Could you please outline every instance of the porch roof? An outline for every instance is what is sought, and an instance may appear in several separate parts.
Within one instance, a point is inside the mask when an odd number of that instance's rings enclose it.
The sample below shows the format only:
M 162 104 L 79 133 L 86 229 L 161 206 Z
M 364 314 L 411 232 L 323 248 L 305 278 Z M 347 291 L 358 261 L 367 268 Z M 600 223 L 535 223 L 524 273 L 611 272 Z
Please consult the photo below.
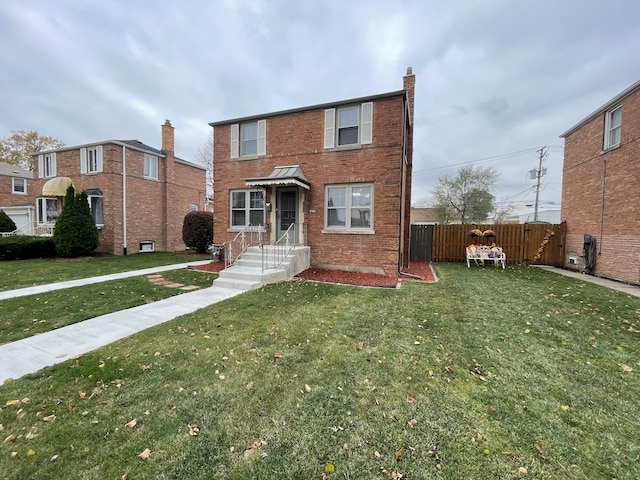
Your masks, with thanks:
M 249 178 L 245 179 L 247 186 L 270 186 L 275 185 L 280 186 L 295 185 L 306 189 L 310 189 L 310 183 L 306 178 L 298 165 L 291 166 L 276 166 L 271 173 L 267 177 Z

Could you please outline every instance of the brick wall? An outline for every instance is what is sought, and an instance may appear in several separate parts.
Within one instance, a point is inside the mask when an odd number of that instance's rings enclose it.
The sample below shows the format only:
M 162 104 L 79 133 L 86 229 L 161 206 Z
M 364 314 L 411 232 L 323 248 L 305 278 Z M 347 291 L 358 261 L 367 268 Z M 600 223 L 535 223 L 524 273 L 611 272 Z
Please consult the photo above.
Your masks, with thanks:
M 562 219 L 567 222 L 566 252 L 576 252 L 583 255 L 583 234 L 591 234 L 597 238 L 597 253 L 594 274 L 635 284 L 640 284 L 640 243 L 638 235 L 640 224 L 636 197 L 640 187 L 640 90 L 637 90 L 622 100 L 621 143 L 619 147 L 603 153 L 604 113 L 599 115 L 565 138 L 565 152 L 563 172 Z M 584 264 L 581 258 L 580 267 Z
M 13 177 L 5 175 L 0 175 L 0 207 L 4 206 L 21 205 L 34 202 L 33 187 L 33 180 L 29 178 L 19 177 L 20 178 L 26 178 L 27 194 L 13 193 Z
M 375 100 L 373 112 L 373 143 L 351 149 L 325 150 L 323 146 L 324 130 L 324 108 L 267 117 L 266 156 L 250 160 L 230 159 L 230 124 L 218 125 L 214 128 L 215 194 L 214 241 L 220 243 L 231 240 L 237 233 L 230 231 L 230 189 L 246 189 L 245 178 L 267 177 L 275 166 L 299 165 L 311 185 L 310 190 L 304 192 L 304 220 L 307 226 L 307 242 L 311 249 L 311 263 L 315 266 L 392 274 L 397 272 L 403 225 L 401 217 L 402 193 L 410 194 L 410 184 L 404 193 L 401 187 L 403 153 L 402 144 L 403 139 L 404 93 Z M 324 201 L 326 184 L 363 183 L 374 183 L 373 227 L 376 234 L 329 232 L 324 229 Z M 409 222 L 409 208 L 405 206 L 407 231 Z M 267 191 L 268 202 L 273 191 L 271 186 Z

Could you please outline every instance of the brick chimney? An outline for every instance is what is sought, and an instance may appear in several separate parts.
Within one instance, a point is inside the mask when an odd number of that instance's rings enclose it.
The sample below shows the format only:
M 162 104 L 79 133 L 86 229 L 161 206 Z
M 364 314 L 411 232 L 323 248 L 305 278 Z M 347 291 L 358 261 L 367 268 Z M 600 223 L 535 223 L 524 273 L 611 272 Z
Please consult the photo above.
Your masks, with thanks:
M 174 128 L 168 118 L 162 126 L 162 150 L 166 157 L 162 160 L 165 166 L 164 171 L 164 219 L 165 249 L 169 251 L 175 250 L 177 245 L 176 242 L 177 231 L 176 222 L 172 208 L 175 198 L 175 167 L 174 134 Z
M 403 78 L 403 89 L 407 92 L 409 108 L 409 113 L 412 125 L 413 125 L 414 115 L 414 108 L 415 86 L 415 76 L 412 71 L 412 67 L 408 66 L 406 74 Z

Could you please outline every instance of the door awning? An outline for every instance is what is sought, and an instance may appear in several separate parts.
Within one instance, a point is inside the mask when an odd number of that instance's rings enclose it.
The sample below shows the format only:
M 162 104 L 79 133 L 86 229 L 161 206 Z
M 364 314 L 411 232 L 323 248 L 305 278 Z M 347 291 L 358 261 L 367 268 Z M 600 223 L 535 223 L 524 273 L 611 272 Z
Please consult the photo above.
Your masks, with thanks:
M 247 186 L 290 186 L 292 185 L 301 187 L 306 189 L 310 189 L 310 183 L 306 178 L 298 165 L 291 166 L 283 166 L 275 167 L 271 173 L 267 177 L 251 178 L 245 179 Z
M 44 185 L 42 191 L 42 196 L 57 197 L 64 197 L 69 186 L 73 186 L 75 187 L 73 182 L 70 178 L 66 177 L 56 177 L 47 181 Z

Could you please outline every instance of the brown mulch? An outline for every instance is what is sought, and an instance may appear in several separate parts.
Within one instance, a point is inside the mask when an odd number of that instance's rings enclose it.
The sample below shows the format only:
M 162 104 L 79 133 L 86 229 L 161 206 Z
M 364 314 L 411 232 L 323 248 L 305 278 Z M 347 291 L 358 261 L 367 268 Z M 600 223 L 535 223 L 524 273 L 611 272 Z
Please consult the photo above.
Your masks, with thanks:
M 388 276 L 376 274 L 314 268 L 310 268 L 298 274 L 296 277 L 305 280 L 354 285 L 363 286 L 386 287 L 396 287 L 399 279 L 405 281 L 435 282 L 435 277 L 428 261 L 412 261 L 408 267 L 403 269 L 403 272 L 419 276 L 420 279 L 407 276 Z M 210 272 L 218 272 L 224 269 L 224 261 L 213 261 L 208 264 L 195 266 L 191 266 L 192 269 Z

